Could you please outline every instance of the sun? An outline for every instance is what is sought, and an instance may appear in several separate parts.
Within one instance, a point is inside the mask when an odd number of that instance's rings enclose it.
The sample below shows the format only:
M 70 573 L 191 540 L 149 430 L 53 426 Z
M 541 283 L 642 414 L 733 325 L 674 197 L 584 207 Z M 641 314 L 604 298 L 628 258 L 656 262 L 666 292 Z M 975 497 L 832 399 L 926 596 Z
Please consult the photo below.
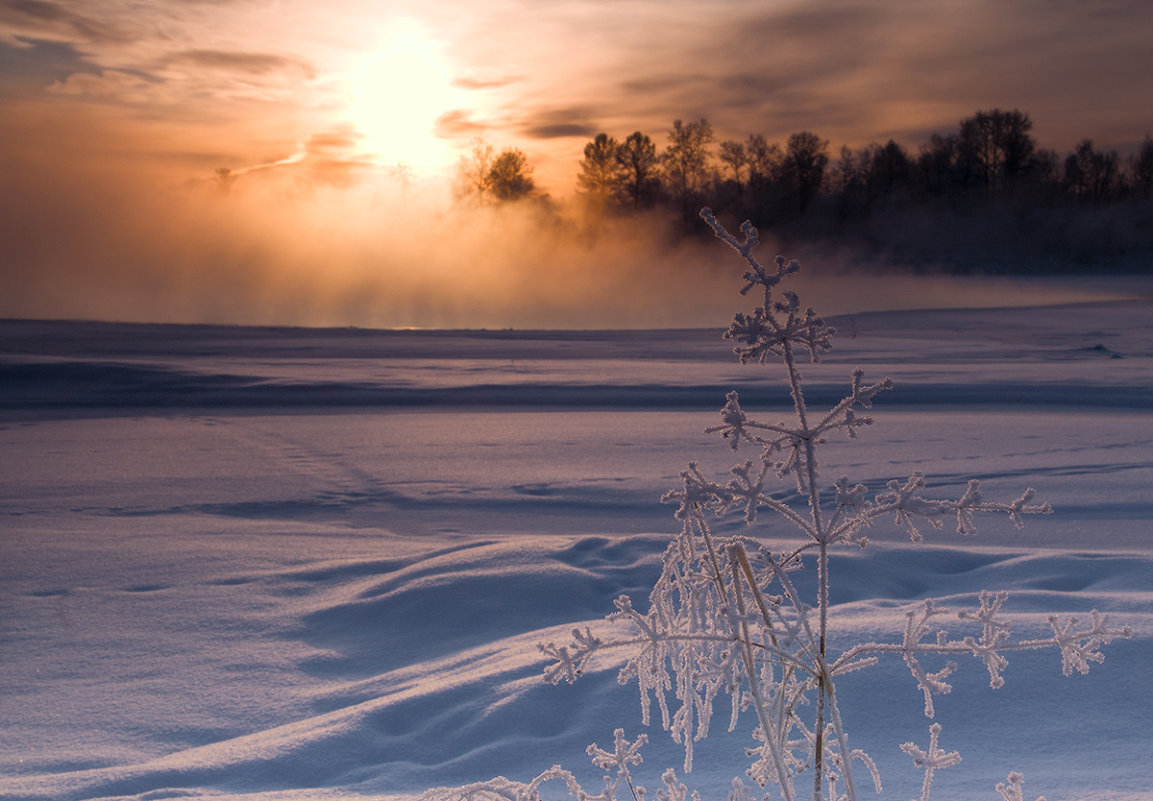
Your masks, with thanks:
M 463 90 L 454 86 L 451 65 L 442 48 L 418 22 L 403 19 L 393 21 L 379 47 L 355 68 L 350 81 L 350 111 L 353 123 L 364 137 L 364 147 L 384 162 L 403 163 L 417 172 L 436 172 L 453 163 L 456 153 L 447 141 L 437 136 L 435 130 L 437 119 L 447 112 L 461 107 L 465 100 Z

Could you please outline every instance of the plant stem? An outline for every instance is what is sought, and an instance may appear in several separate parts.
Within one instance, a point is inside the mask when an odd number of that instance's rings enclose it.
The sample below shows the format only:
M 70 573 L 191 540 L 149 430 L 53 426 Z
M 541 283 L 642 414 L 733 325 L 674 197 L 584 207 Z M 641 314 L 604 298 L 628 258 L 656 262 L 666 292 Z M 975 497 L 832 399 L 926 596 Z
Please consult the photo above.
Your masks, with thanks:
M 800 373 L 796 365 L 796 358 L 790 342 L 785 341 L 783 345 L 784 361 L 787 369 L 793 402 L 803 440 L 804 455 L 803 464 L 798 464 L 796 468 L 807 491 L 813 535 L 819 546 L 818 563 L 818 608 L 819 612 L 817 669 L 818 673 L 818 700 L 814 730 L 815 740 L 813 801 L 821 801 L 821 795 L 824 766 L 824 745 L 825 701 L 829 678 L 825 664 L 828 609 L 828 555 L 821 517 L 815 446 L 808 424 Z
M 793 790 L 789 774 L 779 751 L 776 730 L 764 704 L 760 684 L 752 654 L 751 639 L 747 623 L 742 620 L 740 639 L 745 672 L 750 684 L 750 690 L 766 744 L 772 757 L 779 784 L 786 801 L 793 801 Z M 734 562 L 732 587 L 738 610 L 743 619 L 745 612 L 743 596 L 740 589 L 738 565 Z M 747 575 L 751 587 L 766 620 L 768 621 L 767 611 L 760 598 L 750 570 Z M 739 545 L 735 548 L 740 554 L 741 567 L 748 570 L 748 563 Z

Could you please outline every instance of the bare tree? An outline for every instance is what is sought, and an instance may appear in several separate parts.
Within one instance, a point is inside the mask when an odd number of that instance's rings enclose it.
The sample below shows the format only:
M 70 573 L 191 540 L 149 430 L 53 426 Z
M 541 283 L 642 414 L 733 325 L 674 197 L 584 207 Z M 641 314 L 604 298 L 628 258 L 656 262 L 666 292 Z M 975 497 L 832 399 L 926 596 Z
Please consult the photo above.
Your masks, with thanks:
M 475 137 L 471 143 L 471 150 L 469 154 L 460 158 L 457 170 L 459 191 L 465 195 L 474 194 L 483 201 L 486 193 L 492 188 L 492 173 L 494 157 L 493 146 L 481 137 Z
M 891 138 L 883 147 L 873 147 L 869 167 L 869 180 L 871 192 L 877 195 L 889 194 L 908 183 L 911 177 L 912 167 L 911 161 L 906 151 Z
M 1153 138 L 1146 134 L 1145 139 L 1137 153 L 1131 159 L 1130 172 L 1134 188 L 1141 196 L 1147 199 L 1153 196 Z
M 662 157 L 662 164 L 671 189 L 681 202 L 683 215 L 686 221 L 694 220 L 694 197 L 707 178 L 710 158 L 710 146 L 714 140 L 712 128 L 705 118 L 686 124 L 676 119 L 668 135 L 669 145 Z
M 732 171 L 733 179 L 736 185 L 739 198 L 743 193 L 743 183 L 742 179 L 749 163 L 749 159 L 743 143 L 735 140 L 727 140 L 720 143 L 719 159 Z
M 1116 150 L 1106 151 L 1095 151 L 1091 139 L 1083 139 L 1072 154 L 1067 157 L 1065 164 L 1065 184 L 1068 191 L 1079 199 L 1094 202 L 1099 202 L 1109 197 L 1119 177 L 1120 156 Z
M 842 146 L 837 160 L 833 162 L 830 170 L 828 182 L 832 191 L 842 194 L 850 192 L 862 181 L 861 164 L 865 153 L 855 151 L 847 146 Z
M 960 162 L 967 175 L 973 177 L 990 192 L 996 192 L 1027 171 L 1035 149 L 1035 142 L 1030 134 L 1033 124 L 1028 115 L 1016 110 L 1008 112 L 995 109 L 990 111 L 980 111 L 961 122 L 958 146 Z
M 770 144 L 762 134 L 750 134 L 747 139 L 745 147 L 750 184 L 755 184 L 759 182 L 773 182 L 779 180 L 784 157 L 783 152 L 779 144 L 775 143 Z
M 928 142 L 922 145 L 917 162 L 918 171 L 925 191 L 932 195 L 943 195 L 955 179 L 958 156 L 957 136 L 944 136 L 934 133 Z
M 859 212 L 868 206 L 870 200 L 868 188 L 868 172 L 875 146 L 854 150 L 846 146 L 841 146 L 839 158 L 832 162 L 826 182 L 829 189 L 837 196 L 837 211 L 842 218 Z
M 797 211 L 803 215 L 821 188 L 828 159 L 828 141 L 820 139 L 816 134 L 809 132 L 802 132 L 791 135 L 787 143 L 784 164 L 784 175 L 797 202 Z

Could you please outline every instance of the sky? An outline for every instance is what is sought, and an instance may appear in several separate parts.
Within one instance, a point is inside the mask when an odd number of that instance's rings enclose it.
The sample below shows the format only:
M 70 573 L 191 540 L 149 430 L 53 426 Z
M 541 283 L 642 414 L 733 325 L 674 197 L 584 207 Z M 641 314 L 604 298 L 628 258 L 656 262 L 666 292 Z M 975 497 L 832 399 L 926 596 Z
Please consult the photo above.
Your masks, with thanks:
M 1040 144 L 1064 153 L 1084 137 L 1125 152 L 1153 131 L 1148 75 L 1153 74 L 1153 5 L 1145 0 L 944 0 L 937 2 L 598 0 L 426 0 L 420 4 L 355 0 L 0 0 L 0 165 L 3 169 L 1 315 L 230 320 L 260 306 L 253 320 L 320 320 L 298 311 L 327 291 L 352 298 L 406 275 L 367 273 L 387 239 L 392 253 L 444 249 L 445 209 L 422 192 L 451 180 L 456 162 L 476 137 L 527 153 L 539 188 L 560 199 L 571 195 L 583 145 L 602 130 L 620 138 L 639 129 L 662 145 L 673 120 L 708 118 L 721 140 L 759 132 L 777 142 L 800 130 L 815 131 L 836 149 L 893 139 L 914 148 L 934 132 L 947 133 L 976 109 L 1017 108 L 1031 115 Z M 395 293 L 390 312 L 357 317 L 358 322 L 407 324 Z M 506 223 L 488 219 L 461 246 L 486 248 L 483 232 Z M 224 201 L 215 170 L 231 169 L 234 189 Z M 531 269 L 524 265 L 510 282 L 532 283 Z M 323 286 L 313 269 L 317 259 L 329 262 Z

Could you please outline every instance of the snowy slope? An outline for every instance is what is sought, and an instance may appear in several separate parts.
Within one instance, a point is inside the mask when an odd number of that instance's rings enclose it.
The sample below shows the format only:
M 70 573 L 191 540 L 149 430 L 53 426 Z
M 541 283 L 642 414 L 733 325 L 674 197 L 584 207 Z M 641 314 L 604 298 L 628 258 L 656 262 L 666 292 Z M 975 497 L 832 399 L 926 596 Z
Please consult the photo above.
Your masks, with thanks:
M 544 686 L 536 643 L 601 619 L 621 591 L 643 601 L 675 521 L 658 500 L 690 458 L 720 475 L 733 460 L 726 445 L 702 433 L 733 386 L 748 408 L 786 409 L 789 396 L 769 368 L 739 367 L 715 332 L 405 332 L 114 325 L 5 321 L 0 333 L 0 799 L 180 798 L 295 799 L 406 797 L 502 775 L 523 781 L 559 761 L 596 786 L 584 746 L 640 731 L 635 687 L 618 688 L 611 664 L 571 686 Z M 833 563 L 835 619 L 843 638 L 898 636 L 906 605 L 932 595 L 963 606 L 982 588 L 1007 589 L 1019 631 L 1043 630 L 1047 614 L 1103 611 L 1135 630 L 1133 639 L 1112 644 L 1088 676 L 1062 677 L 1058 654 L 1023 654 L 1011 660 L 1004 689 L 992 691 L 980 663 L 965 664 L 939 709 L 944 745 L 965 757 L 934 782 L 941 798 L 989 798 L 1011 769 L 1025 772 L 1027 798 L 1153 798 L 1147 721 L 1153 718 L 1153 499 L 1153 303 L 1137 301 L 1026 309 L 907 312 L 841 318 L 834 353 L 806 372 L 814 405 L 838 397 L 854 365 L 898 384 L 876 402 L 876 423 L 858 442 L 830 445 L 823 468 L 829 481 L 843 473 L 876 489 L 917 469 L 944 495 L 979 476 L 987 496 L 1009 499 L 1031 484 L 1057 511 L 1018 530 L 990 520 L 976 542 L 941 532 L 920 548 L 877 526 L 870 550 L 842 554 Z M 927 737 L 919 695 L 899 660 L 845 679 L 842 692 L 850 735 L 878 761 L 890 799 L 915 796 L 921 779 L 897 745 Z M 717 799 L 740 768 L 748 731 L 724 736 L 719 720 L 686 783 Z M 663 765 L 680 766 L 679 748 L 651 730 L 643 781 L 654 790 Z

